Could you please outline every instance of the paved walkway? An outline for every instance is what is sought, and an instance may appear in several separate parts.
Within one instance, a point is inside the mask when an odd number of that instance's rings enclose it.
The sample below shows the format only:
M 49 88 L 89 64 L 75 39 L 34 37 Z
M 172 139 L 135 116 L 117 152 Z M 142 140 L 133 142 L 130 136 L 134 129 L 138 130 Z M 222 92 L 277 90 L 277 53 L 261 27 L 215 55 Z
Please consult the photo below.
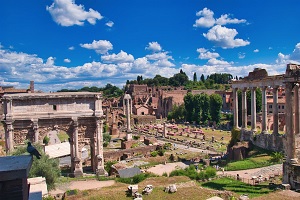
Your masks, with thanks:
M 50 131 L 48 134 L 49 138 L 50 138 L 49 145 L 57 144 L 61 143 L 57 135 L 58 133 L 55 129 L 54 131 Z
M 267 178 L 271 175 L 275 175 L 282 174 L 282 164 L 277 164 L 275 165 L 259 168 L 245 170 L 231 171 L 225 171 L 224 174 L 226 175 L 237 176 L 235 175 L 239 174 L 240 178 L 250 179 L 254 176 L 258 177 L 258 176 L 262 175 L 263 177 L 267 177 Z M 219 171 L 217 173 L 218 175 L 222 175 L 224 173 Z

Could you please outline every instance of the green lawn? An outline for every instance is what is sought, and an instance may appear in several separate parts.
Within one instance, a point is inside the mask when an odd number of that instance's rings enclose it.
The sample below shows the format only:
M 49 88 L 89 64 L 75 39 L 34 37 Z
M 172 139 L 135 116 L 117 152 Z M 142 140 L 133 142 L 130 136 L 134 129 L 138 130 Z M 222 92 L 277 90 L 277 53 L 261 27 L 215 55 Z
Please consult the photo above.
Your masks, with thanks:
M 247 194 L 250 198 L 257 197 L 262 195 L 267 194 L 273 191 L 274 190 L 270 190 L 267 185 L 258 185 L 252 186 L 254 185 L 249 185 L 240 181 L 235 180 L 228 178 L 220 178 L 222 179 L 218 179 L 204 183 L 200 184 L 204 187 L 205 187 L 217 190 L 226 190 L 234 192 L 240 195 L 243 194 Z
M 59 140 L 62 142 L 64 142 L 66 140 L 67 142 L 69 137 L 65 131 L 60 131 L 57 136 L 58 136 Z

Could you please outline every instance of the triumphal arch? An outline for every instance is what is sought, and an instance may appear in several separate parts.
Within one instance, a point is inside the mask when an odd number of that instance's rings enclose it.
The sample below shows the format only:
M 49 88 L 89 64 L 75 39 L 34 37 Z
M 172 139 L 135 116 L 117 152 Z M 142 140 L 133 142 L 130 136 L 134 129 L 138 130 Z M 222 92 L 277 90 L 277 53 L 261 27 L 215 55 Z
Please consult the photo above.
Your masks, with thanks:
M 261 139 L 265 141 L 265 147 L 272 147 L 268 149 L 276 150 L 278 146 L 282 143 L 286 159 L 283 164 L 283 183 L 290 185 L 292 189 L 300 189 L 300 99 L 299 95 L 300 73 L 300 65 L 292 64 L 287 64 L 286 73 L 284 74 L 273 76 L 268 76 L 266 69 L 256 69 L 243 79 L 232 81 L 233 97 L 233 104 L 234 126 L 236 128 L 241 128 L 242 134 L 241 140 L 247 140 L 243 135 L 243 133 L 256 132 L 256 88 L 261 88 L 262 93 L 261 134 L 254 136 L 257 140 Z M 285 134 L 282 136 L 278 134 L 278 87 L 284 87 L 285 99 Z M 273 119 L 273 132 L 269 133 L 267 126 L 267 96 L 266 92 L 268 90 L 272 90 L 273 96 L 273 113 L 272 111 Z M 251 90 L 251 128 L 247 128 L 247 103 L 246 94 L 247 90 Z M 242 97 L 242 115 L 241 119 L 242 119 L 241 127 L 238 127 L 238 96 L 237 91 L 241 89 Z M 253 137 L 247 139 L 252 141 Z M 261 141 L 256 141 L 254 142 L 258 143 Z
M 49 131 L 54 130 L 62 130 L 66 132 L 69 137 L 71 160 L 71 169 L 75 176 L 82 176 L 83 172 L 81 156 L 81 149 L 86 145 L 90 145 L 91 155 L 91 165 L 94 172 L 98 174 L 104 174 L 103 143 L 103 128 L 102 93 L 76 92 L 67 92 L 65 93 L 40 93 L 8 94 L 4 95 L 2 99 L 4 110 L 3 118 L 5 133 L 6 149 L 8 153 L 12 151 L 16 145 L 23 144 L 26 139 L 36 143 L 41 143 Z

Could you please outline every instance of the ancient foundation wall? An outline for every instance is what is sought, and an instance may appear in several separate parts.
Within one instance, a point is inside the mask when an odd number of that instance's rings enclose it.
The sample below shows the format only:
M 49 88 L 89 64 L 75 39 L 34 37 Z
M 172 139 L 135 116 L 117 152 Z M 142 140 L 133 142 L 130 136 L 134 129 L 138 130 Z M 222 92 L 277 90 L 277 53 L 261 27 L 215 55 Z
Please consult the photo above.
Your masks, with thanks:
M 258 134 L 256 134 L 251 131 L 245 130 L 241 130 L 241 141 L 251 141 L 254 145 L 264 149 L 279 152 L 284 152 L 284 139 L 283 135 L 267 134 L 262 134 L 264 133 Z
M 154 151 L 157 149 L 157 145 L 153 145 L 151 146 L 139 147 L 137 148 L 127 149 L 115 151 L 104 152 L 103 154 L 104 156 L 104 161 L 106 162 L 108 161 L 121 160 L 123 159 L 123 155 L 128 155 L 129 157 L 133 157 L 139 155 L 149 156 L 150 154 L 150 152 Z

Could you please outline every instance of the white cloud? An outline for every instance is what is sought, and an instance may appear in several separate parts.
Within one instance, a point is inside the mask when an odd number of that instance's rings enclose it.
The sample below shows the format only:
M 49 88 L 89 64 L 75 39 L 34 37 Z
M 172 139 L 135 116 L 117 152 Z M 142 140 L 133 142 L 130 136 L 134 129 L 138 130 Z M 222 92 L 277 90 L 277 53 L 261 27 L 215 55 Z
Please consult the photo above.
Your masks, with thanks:
M 116 54 L 112 53 L 114 54 L 108 55 L 102 55 L 101 58 L 102 61 L 108 63 L 121 63 L 132 62 L 134 61 L 134 57 L 130 54 L 128 54 L 125 52 L 121 50 L 120 53 Z
M 166 60 L 170 59 L 173 60 L 172 56 L 170 56 L 169 57 L 168 52 L 158 52 L 160 53 L 155 53 L 148 55 L 146 55 L 146 58 L 149 60 L 163 60 L 168 59 Z
M 208 34 L 203 34 L 204 37 L 213 42 L 218 46 L 222 47 L 223 49 L 232 48 L 249 45 L 250 43 L 249 41 L 241 39 L 236 39 L 235 36 L 239 33 L 235 30 L 237 29 L 231 29 L 224 27 L 220 25 L 217 25 L 213 27 L 206 33 Z
M 93 40 L 94 41 L 90 44 L 86 43 L 87 44 L 80 44 L 81 47 L 88 49 L 95 50 L 96 52 L 100 54 L 104 54 L 108 52 L 108 51 L 113 49 L 113 46 L 110 41 L 105 40 L 101 40 L 97 41 Z
M 74 50 L 75 48 L 76 47 L 72 46 L 67 49 L 71 50 Z
M 252 52 L 257 53 L 259 52 L 259 49 L 256 49 Z
M 276 63 L 281 64 L 286 64 L 291 63 L 300 64 L 300 43 L 297 43 L 292 53 L 287 55 L 282 54 L 284 53 L 279 53 L 277 58 Z
M 64 60 L 65 63 L 70 63 L 71 61 L 71 60 L 67 58 L 65 59 Z
M 62 26 L 69 26 L 78 25 L 82 26 L 86 20 L 92 25 L 96 24 L 96 20 L 100 20 L 103 18 L 99 12 L 94 10 L 90 8 L 88 12 L 85 9 L 83 5 L 76 5 L 74 0 L 54 0 L 54 1 L 51 6 L 47 6 L 46 9 L 51 15 L 54 21 Z
M 209 28 L 215 26 L 213 25 L 218 25 L 235 24 L 245 23 L 248 22 L 244 19 L 230 18 L 230 14 L 224 14 L 219 18 L 214 18 L 214 12 L 211 10 L 207 8 L 205 8 L 202 10 L 197 12 L 196 15 L 196 16 L 201 17 L 195 21 L 194 27 L 202 27 Z
M 205 8 L 202 10 L 197 12 L 196 15 L 196 16 L 200 17 L 200 18 L 196 20 L 194 25 L 192 26 L 197 27 L 207 27 L 207 28 L 211 27 L 215 24 L 215 20 L 213 16 L 214 14 L 214 12 L 209 9 Z
M 231 64 L 226 61 L 220 60 L 219 60 L 215 58 L 212 58 L 208 60 L 207 64 L 210 65 L 215 65 L 213 66 L 220 65 L 229 65 Z
M 245 53 L 239 52 L 238 55 L 239 60 L 240 59 L 244 59 L 246 55 Z
M 109 27 L 113 27 L 114 23 L 115 22 L 109 21 L 105 24 L 105 25 Z
M 198 57 L 198 58 L 202 59 L 206 59 L 217 58 L 220 56 L 219 54 L 215 52 L 211 52 L 204 48 L 198 48 L 200 49 L 196 49 L 198 50 L 196 51 L 200 53 Z
M 221 15 L 221 17 L 217 19 L 216 20 L 216 24 L 221 25 L 232 24 L 236 24 L 244 23 L 248 22 L 244 19 L 239 19 L 233 18 L 233 19 L 229 17 L 231 15 L 227 14 L 223 14 L 225 15 Z
M 148 46 L 144 49 L 150 50 L 154 52 L 158 52 L 162 50 L 161 45 L 157 42 L 149 42 Z

